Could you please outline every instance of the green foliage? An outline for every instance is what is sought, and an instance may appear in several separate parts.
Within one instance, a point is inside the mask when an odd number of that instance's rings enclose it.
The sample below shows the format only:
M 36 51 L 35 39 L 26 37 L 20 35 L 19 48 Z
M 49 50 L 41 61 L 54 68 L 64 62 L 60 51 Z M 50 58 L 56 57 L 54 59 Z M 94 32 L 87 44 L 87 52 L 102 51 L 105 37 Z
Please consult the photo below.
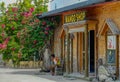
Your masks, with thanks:
M 1 11 L 0 20 L 0 51 L 3 55 L 3 59 L 12 59 L 17 62 L 20 60 L 29 60 L 34 53 L 34 52 L 38 51 L 38 49 L 43 47 L 46 43 L 48 39 L 49 41 L 53 33 L 54 26 L 54 22 L 51 22 L 47 20 L 38 20 L 36 17 L 36 15 L 40 14 L 47 11 L 47 6 L 48 0 L 17 0 L 17 2 L 13 4 L 11 4 L 6 8 L 5 9 L 4 3 L 0 3 L 0 13 Z

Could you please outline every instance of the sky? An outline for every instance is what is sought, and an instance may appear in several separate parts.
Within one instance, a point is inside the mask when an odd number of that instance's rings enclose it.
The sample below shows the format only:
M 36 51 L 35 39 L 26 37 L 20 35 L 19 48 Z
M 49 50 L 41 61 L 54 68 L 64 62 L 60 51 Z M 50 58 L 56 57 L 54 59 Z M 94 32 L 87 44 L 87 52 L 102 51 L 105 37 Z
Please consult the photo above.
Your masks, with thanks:
M 0 0 L 0 2 L 5 2 L 6 5 L 8 5 L 8 4 L 16 2 L 16 0 Z

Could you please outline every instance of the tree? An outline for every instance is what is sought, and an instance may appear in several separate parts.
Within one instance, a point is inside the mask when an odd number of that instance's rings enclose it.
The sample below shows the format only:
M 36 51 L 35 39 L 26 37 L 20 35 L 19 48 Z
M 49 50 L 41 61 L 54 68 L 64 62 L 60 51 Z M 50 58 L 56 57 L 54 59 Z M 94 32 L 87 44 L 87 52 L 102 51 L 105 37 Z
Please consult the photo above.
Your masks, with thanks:
M 0 13 L 1 11 L 0 20 L 0 52 L 3 53 L 3 56 L 9 56 L 3 58 L 9 58 L 14 57 L 13 59 L 17 60 L 17 59 L 21 58 L 21 54 L 23 58 L 24 59 L 29 59 L 30 55 L 31 54 L 32 54 L 39 49 L 39 48 L 44 46 L 46 42 L 47 39 L 48 41 L 53 33 L 53 31 L 54 23 L 47 20 L 38 20 L 36 16 L 37 15 L 47 11 L 47 6 L 48 0 L 17 0 L 17 2 L 13 4 L 11 4 L 7 7 L 4 6 L 4 3 L 1 3 L 0 6 Z M 13 56 L 10 56 L 11 55 Z

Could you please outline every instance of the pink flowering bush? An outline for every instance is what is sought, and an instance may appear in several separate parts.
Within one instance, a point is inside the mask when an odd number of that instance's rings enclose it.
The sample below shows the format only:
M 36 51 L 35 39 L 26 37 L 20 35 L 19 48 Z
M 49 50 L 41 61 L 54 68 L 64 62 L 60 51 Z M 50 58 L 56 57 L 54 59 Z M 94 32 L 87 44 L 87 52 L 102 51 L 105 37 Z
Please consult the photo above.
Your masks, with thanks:
M 47 20 L 40 20 L 35 16 L 41 14 L 41 12 L 47 11 L 47 5 L 43 5 L 44 1 L 39 0 L 27 1 L 29 0 L 24 0 L 22 1 L 20 3 L 20 1 L 15 4 L 12 4 L 5 8 L 4 5 L 0 5 L 2 9 L 0 12 L 2 12 L 1 16 L 0 17 L 0 52 L 4 54 L 6 56 L 13 55 L 10 57 L 14 57 L 13 60 L 17 58 L 19 59 L 18 54 L 21 58 L 24 57 L 29 58 L 31 55 L 32 54 L 39 49 L 39 48 L 44 46 L 47 39 L 48 40 L 49 40 L 53 33 L 53 31 L 54 23 Z M 21 57 L 19 54 L 20 52 L 22 55 Z M 46 1 L 48 0 L 44 0 Z

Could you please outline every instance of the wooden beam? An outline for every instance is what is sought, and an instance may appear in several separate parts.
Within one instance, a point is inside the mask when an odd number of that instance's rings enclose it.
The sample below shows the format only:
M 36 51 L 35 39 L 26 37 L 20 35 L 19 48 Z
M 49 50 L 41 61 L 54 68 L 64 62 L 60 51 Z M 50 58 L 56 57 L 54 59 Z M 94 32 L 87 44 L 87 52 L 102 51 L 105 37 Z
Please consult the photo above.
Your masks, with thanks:
M 60 33 L 59 38 L 60 38 L 64 37 L 65 33 L 63 27 L 62 28 L 62 29 Z
M 69 38 L 69 34 L 67 29 L 66 34 L 66 44 L 65 42 L 66 46 L 66 73 L 69 74 L 70 72 L 70 65 L 69 61 L 70 57 L 70 49 Z
M 109 28 L 111 30 L 112 34 L 119 35 L 120 34 L 120 30 L 117 28 L 119 28 L 112 19 L 106 19 L 104 22 L 104 23 L 100 30 L 98 34 L 98 36 L 101 35 L 105 35 L 105 34 L 108 30 Z
M 117 37 L 116 41 L 117 45 L 116 43 L 116 75 L 118 80 L 119 78 L 119 36 L 117 34 L 116 39 Z
M 89 77 L 89 68 L 88 64 L 89 64 L 88 51 L 88 24 L 86 24 L 85 37 L 85 77 Z
M 98 74 L 98 37 L 96 37 L 96 36 L 98 32 L 98 24 L 96 24 L 95 31 L 95 63 L 96 67 L 95 65 L 96 71 L 96 77 Z
M 73 39 L 71 39 L 71 72 L 73 72 Z
M 80 65 L 79 59 L 79 55 L 80 49 L 79 51 L 80 47 L 79 38 L 79 33 L 77 33 L 77 72 L 79 72 L 79 66 L 80 68 L 79 63 Z
M 71 29 L 69 29 L 69 33 L 82 32 L 86 31 L 85 30 L 85 26 L 83 27 Z

